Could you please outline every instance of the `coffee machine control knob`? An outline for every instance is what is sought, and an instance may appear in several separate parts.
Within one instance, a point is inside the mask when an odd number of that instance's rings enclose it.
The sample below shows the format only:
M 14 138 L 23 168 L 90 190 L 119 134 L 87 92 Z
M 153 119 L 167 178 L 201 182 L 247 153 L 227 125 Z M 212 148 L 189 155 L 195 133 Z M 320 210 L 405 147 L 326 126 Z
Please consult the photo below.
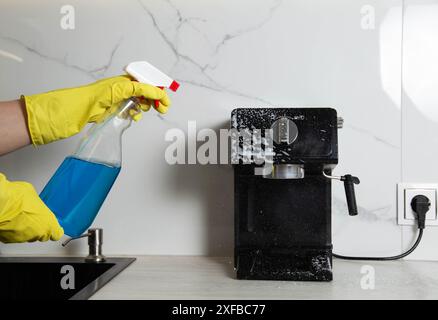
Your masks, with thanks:
M 273 139 L 275 143 L 280 144 L 291 144 L 297 139 L 298 135 L 298 128 L 296 124 L 292 120 L 287 117 L 281 117 L 274 122 L 271 127 L 273 131 Z

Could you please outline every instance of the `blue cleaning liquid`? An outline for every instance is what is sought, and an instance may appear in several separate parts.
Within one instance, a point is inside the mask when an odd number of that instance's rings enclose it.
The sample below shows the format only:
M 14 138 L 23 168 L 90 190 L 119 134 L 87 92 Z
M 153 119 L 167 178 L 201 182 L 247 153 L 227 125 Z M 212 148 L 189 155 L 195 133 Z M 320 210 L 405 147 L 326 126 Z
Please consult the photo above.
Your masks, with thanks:
M 40 197 L 44 202 L 55 214 L 60 224 L 64 229 L 65 234 L 71 237 L 77 237 L 87 230 L 94 220 L 98 212 L 120 171 L 121 167 L 113 167 L 106 165 L 87 161 L 72 157 L 67 157 L 60 166 L 42 191 Z

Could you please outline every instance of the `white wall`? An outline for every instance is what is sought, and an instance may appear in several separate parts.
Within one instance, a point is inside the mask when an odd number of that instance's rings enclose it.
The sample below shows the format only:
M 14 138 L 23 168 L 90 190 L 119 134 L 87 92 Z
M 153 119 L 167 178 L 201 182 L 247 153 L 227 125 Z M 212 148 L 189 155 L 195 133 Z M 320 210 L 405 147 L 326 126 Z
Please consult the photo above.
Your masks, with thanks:
M 403 151 L 402 156 L 403 161 L 402 180 L 412 182 L 438 182 L 438 171 L 436 170 L 438 137 L 438 64 L 437 60 L 438 52 L 438 1 L 417 1 L 407 0 L 406 5 L 404 30 L 403 61 L 402 132 Z M 436 244 L 438 243 L 438 227 L 429 227 L 425 232 L 421 247 L 412 254 L 411 259 L 420 259 L 425 258 L 438 260 L 438 252 Z M 408 246 L 416 235 L 412 228 L 403 227 L 403 245 Z
M 438 1 L 407 0 L 403 48 L 404 55 L 403 82 L 422 83 L 426 75 L 428 86 L 413 87 L 418 102 L 405 87 L 402 95 L 402 0 L 274 0 L 216 1 L 202 2 L 193 0 L 141 1 L 96 0 L 92 1 L 68 1 L 76 10 L 75 30 L 63 30 L 60 25 L 62 1 L 22 1 L 2 0 L 0 7 L 0 100 L 13 99 L 21 95 L 81 84 L 121 73 L 123 66 L 132 60 L 148 60 L 176 78 L 183 85 L 178 93 L 171 95 L 173 107 L 163 119 L 153 111 L 126 133 L 124 143 L 124 168 L 94 225 L 105 229 L 105 253 L 110 254 L 188 254 L 231 255 L 233 246 L 233 174 L 230 166 L 170 166 L 164 161 L 165 131 L 175 127 L 186 129 L 188 120 L 196 120 L 198 128 L 226 128 L 232 108 L 240 106 L 300 106 L 311 105 L 334 106 L 345 120 L 345 127 L 339 132 L 340 162 L 335 173 L 353 173 L 363 180 L 357 190 L 360 213 L 358 217 L 348 217 L 342 185 L 334 183 L 333 226 L 335 252 L 345 254 L 386 255 L 399 253 L 413 237 L 412 229 L 396 226 L 396 182 L 436 182 L 438 177 L 433 171 L 436 152 L 420 145 L 433 146 L 436 141 L 436 113 L 422 112 L 423 107 L 430 111 L 436 98 L 436 82 L 428 67 L 436 68 L 436 28 Z M 0 170 L 10 178 L 30 181 L 40 190 L 65 156 L 74 150 L 78 137 L 36 149 L 30 147 L 0 158 Z M 13 245 L 0 245 L 2 254 L 24 253 L 75 254 L 87 250 L 83 240 L 66 251 L 57 243 Z M 430 245 L 438 229 L 426 231 L 428 237 L 415 257 L 438 259 L 438 253 Z M 427 21 L 413 14 L 421 4 L 427 4 Z M 431 34 L 422 34 L 423 42 L 415 41 L 418 30 L 426 30 Z M 375 27 L 370 29 L 369 16 L 375 12 Z M 422 62 L 421 71 L 416 68 L 419 54 Z M 4 54 L 9 53 L 21 58 L 21 62 Z M 420 144 L 417 137 L 420 131 L 425 140 Z M 423 55 L 422 46 L 433 51 Z M 423 91 L 429 100 L 423 100 Z

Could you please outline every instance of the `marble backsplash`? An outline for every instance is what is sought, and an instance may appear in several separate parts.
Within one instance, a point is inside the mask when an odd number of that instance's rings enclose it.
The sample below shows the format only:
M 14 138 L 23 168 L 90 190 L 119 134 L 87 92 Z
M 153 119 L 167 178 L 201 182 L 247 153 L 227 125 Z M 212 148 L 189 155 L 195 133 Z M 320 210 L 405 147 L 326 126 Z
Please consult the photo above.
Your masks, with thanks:
M 419 143 L 406 134 L 427 123 L 429 133 L 437 128 L 433 118 L 425 116 L 412 122 L 404 115 L 419 109 L 418 102 L 406 98 L 405 80 L 416 81 L 422 75 L 409 70 L 419 45 L 415 38 L 418 21 L 418 7 L 429 8 L 428 18 L 437 17 L 438 1 L 407 1 L 402 11 L 402 0 L 297 0 L 291 1 L 271 0 L 207 1 L 184 0 L 72 1 L 21 1 L 3 0 L 0 5 L 0 100 L 15 99 L 21 94 L 31 94 L 59 88 L 79 85 L 121 73 L 127 62 L 146 59 L 182 83 L 178 94 L 171 94 L 173 104 L 169 113 L 163 117 L 152 111 L 126 133 L 124 144 L 124 168 L 94 225 L 105 229 L 105 253 L 110 254 L 144 254 L 231 255 L 233 247 L 233 176 L 231 167 L 226 165 L 169 165 L 164 161 L 165 133 L 170 127 L 186 130 L 188 121 L 195 120 L 198 128 L 227 128 L 232 109 L 242 106 L 332 106 L 345 119 L 345 126 L 339 133 L 340 160 L 335 174 L 354 173 L 363 181 L 357 189 L 359 216 L 348 217 L 342 184 L 334 184 L 333 207 L 333 241 L 336 252 L 349 255 L 393 255 L 408 247 L 414 230 L 396 225 L 396 184 L 407 179 L 411 182 L 429 182 L 426 174 L 415 176 L 415 167 L 422 164 L 408 152 Z M 28 180 L 40 191 L 63 158 L 74 150 L 80 136 L 38 148 L 28 147 L 0 159 L 0 170 L 13 180 Z M 78 242 L 66 251 L 58 243 L 11 245 L 0 246 L 2 254 L 24 253 L 73 254 L 87 251 L 85 242 Z M 422 259 L 438 259 L 426 242 L 415 258 Z M 65 28 L 65 12 L 74 9 L 74 28 Z M 433 167 L 433 162 L 427 162 L 426 172 Z M 423 58 L 433 64 L 432 54 Z M 420 87 L 431 94 L 433 88 Z M 404 60 L 404 52 L 413 53 Z M 430 150 L 429 157 L 437 154 Z

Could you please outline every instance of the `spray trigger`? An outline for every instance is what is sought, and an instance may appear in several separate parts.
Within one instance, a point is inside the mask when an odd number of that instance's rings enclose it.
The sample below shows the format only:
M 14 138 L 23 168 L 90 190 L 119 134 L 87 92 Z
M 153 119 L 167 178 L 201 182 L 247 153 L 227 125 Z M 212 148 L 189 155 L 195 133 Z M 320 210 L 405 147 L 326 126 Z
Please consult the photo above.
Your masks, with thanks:
M 180 86 L 178 82 L 177 82 L 161 71 L 149 63 L 145 61 L 138 61 L 130 63 L 126 66 L 125 71 L 131 76 L 139 82 L 152 85 L 160 88 L 161 89 L 168 88 L 173 91 L 176 92 Z M 156 110 L 159 106 L 159 101 L 155 99 L 154 104 Z

